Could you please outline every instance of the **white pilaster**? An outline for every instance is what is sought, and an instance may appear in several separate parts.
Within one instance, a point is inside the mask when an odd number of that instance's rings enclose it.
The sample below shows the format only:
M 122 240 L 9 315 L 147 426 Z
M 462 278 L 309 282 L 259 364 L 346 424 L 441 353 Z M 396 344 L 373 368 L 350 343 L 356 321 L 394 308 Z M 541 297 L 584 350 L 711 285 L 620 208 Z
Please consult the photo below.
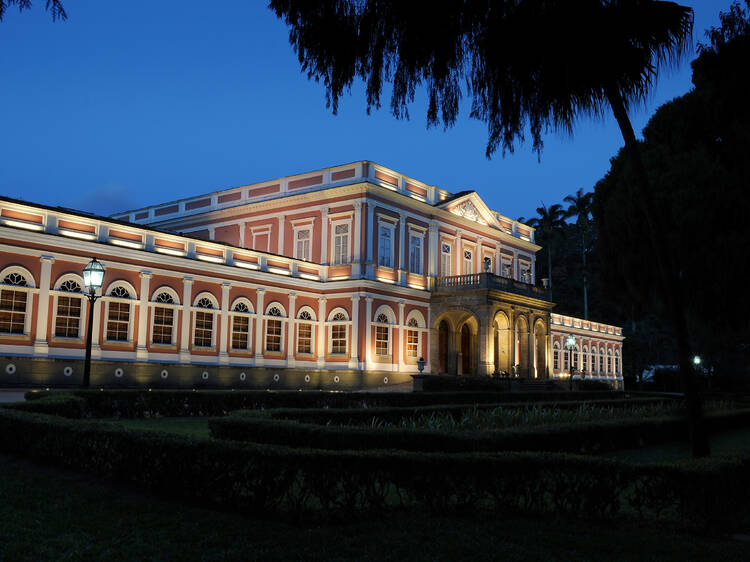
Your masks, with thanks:
M 229 362 L 228 348 L 229 328 L 229 294 L 231 286 L 231 283 L 227 282 L 222 282 L 222 292 L 220 314 L 220 333 L 219 356 L 219 364 L 228 364 Z
M 256 302 L 255 325 L 255 344 L 254 348 L 255 366 L 262 366 L 264 362 L 263 353 L 263 326 L 264 304 L 264 298 L 265 288 L 257 288 L 256 291 L 257 295 Z
M 428 287 L 432 287 L 434 284 L 434 279 L 437 275 L 437 270 L 440 258 L 440 253 L 438 241 L 438 226 L 436 221 L 431 221 L 429 226 L 428 237 L 428 261 L 426 270 L 428 274 L 432 279 L 428 281 Z
M 374 233 L 374 205 L 372 201 L 368 201 L 367 206 L 367 222 L 365 226 L 366 261 L 365 278 L 372 278 L 374 275 L 373 252 L 374 238 L 376 236 Z
M 285 226 L 285 216 L 281 215 L 278 219 L 279 223 L 278 244 L 278 255 L 285 255 L 284 248 Z
M 401 231 L 401 254 L 399 266 L 400 273 L 399 274 L 399 282 L 406 285 L 406 281 L 408 269 L 407 252 L 408 230 L 406 220 L 406 213 L 400 213 L 399 218 L 399 223 Z
M 372 364 L 371 335 L 372 307 L 373 297 L 366 297 L 365 328 L 365 370 L 370 369 Z
M 361 227 L 361 211 L 362 203 L 358 201 L 353 202 L 354 208 L 354 223 L 352 236 L 353 238 L 353 251 L 354 255 L 352 269 L 352 277 L 361 277 L 361 264 L 362 260 L 361 251 L 361 238 L 362 234 Z
M 193 278 L 186 275 L 183 279 L 183 299 L 182 308 L 181 331 L 181 340 L 179 356 L 180 362 L 189 362 L 190 358 L 190 352 L 189 348 L 190 334 L 191 308 L 191 297 Z
M 140 281 L 138 317 L 138 331 L 136 351 L 136 360 L 148 360 L 147 337 L 149 310 L 150 280 L 152 276 L 151 271 L 144 271 L 139 272 Z
M 40 256 L 41 266 L 41 270 L 39 286 L 38 303 L 36 334 L 34 345 L 34 354 L 38 356 L 48 355 L 49 351 L 47 337 L 49 310 L 51 274 L 51 266 L 55 260 L 53 256 L 45 255 Z
M 287 326 L 288 324 L 287 333 L 287 367 L 293 367 L 295 363 L 294 353 L 295 343 L 295 335 L 296 301 L 296 293 L 292 292 L 289 295 L 289 312 Z
M 326 305 L 327 297 L 321 297 L 317 300 L 319 304 L 318 309 L 318 313 L 317 340 L 318 338 L 317 353 L 318 358 L 317 363 L 318 367 L 323 367 L 325 363 L 326 350 Z
M 457 275 L 461 275 L 469 273 L 463 271 L 464 267 L 463 262 L 464 258 L 463 257 L 462 230 L 458 229 L 456 231 L 456 250 L 455 254 L 456 264 L 456 269 Z
M 321 208 L 322 219 L 321 242 L 321 264 L 325 266 L 328 262 L 328 247 L 329 243 L 328 234 L 328 226 L 329 220 L 328 215 L 329 207 L 325 206 Z
M 101 357 L 101 347 L 100 347 L 102 335 L 101 324 L 101 318 L 104 304 L 100 298 L 94 301 L 92 312 L 93 316 L 92 325 L 92 358 L 96 359 Z M 90 306 L 90 301 L 87 302 Z
M 398 304 L 399 310 L 398 349 L 398 370 L 401 372 L 405 370 L 405 364 L 404 357 L 406 348 L 404 334 L 405 336 L 405 301 L 401 300 Z
M 351 296 L 352 308 L 351 318 L 352 322 L 351 341 L 351 352 L 350 356 L 349 367 L 355 369 L 359 369 L 359 338 L 358 334 L 359 320 L 359 303 L 360 299 L 359 295 Z

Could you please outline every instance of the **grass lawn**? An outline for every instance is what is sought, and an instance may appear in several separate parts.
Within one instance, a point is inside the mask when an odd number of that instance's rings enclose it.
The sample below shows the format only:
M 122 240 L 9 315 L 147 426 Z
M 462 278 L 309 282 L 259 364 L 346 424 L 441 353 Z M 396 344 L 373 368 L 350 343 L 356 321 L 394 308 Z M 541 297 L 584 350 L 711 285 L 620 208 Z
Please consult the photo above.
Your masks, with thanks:
M 0 454 L 0 560 L 426 560 L 746 560 L 750 558 L 750 542 L 706 538 L 655 529 L 645 525 L 528 519 L 494 520 L 490 517 L 452 518 L 401 513 L 381 516 L 364 521 L 315 526 L 298 526 L 245 518 L 236 515 L 201 509 L 149 497 L 144 494 L 71 472 L 47 468 Z
M 622 450 L 603 454 L 602 456 L 614 458 L 629 462 L 640 463 L 686 460 L 692 458 L 689 442 L 677 442 L 634 449 Z M 711 450 L 713 455 L 729 454 L 735 452 L 746 454 L 750 453 L 750 428 L 724 432 L 711 436 L 710 440 Z

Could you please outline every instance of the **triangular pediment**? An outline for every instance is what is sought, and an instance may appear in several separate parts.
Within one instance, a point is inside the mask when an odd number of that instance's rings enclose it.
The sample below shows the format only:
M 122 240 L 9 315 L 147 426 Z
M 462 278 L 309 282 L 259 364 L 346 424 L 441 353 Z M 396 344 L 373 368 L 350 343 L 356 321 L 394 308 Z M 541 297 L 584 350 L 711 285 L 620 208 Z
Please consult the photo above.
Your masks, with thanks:
M 446 210 L 456 215 L 478 223 L 497 227 L 497 220 L 496 213 L 489 208 L 483 201 L 476 192 L 472 191 L 458 196 L 448 201 L 441 203 L 438 207 Z

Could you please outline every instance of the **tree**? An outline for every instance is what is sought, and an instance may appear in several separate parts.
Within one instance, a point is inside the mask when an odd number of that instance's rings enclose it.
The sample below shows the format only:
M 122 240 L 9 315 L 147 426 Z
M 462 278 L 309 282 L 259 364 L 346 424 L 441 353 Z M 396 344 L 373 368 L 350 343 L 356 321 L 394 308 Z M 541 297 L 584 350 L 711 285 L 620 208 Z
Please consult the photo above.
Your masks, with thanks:
M 58 19 L 64 20 L 67 19 L 67 15 L 62 4 L 61 0 L 46 0 L 46 10 L 50 12 L 54 22 Z M 21 11 L 31 8 L 32 4 L 31 0 L 0 0 L 0 20 L 1 22 L 6 11 L 10 6 L 17 5 L 20 12 Z
M 548 208 L 542 201 L 542 206 L 536 209 L 539 216 L 531 219 L 526 224 L 537 229 L 542 235 L 545 242 L 543 246 L 546 250 L 548 261 L 547 274 L 550 292 L 552 288 L 552 256 L 553 248 L 560 236 L 560 230 L 565 225 L 564 218 L 564 212 L 560 204 L 554 204 Z
M 488 124 L 487 156 L 500 149 L 510 152 L 529 130 L 534 151 L 542 152 L 542 134 L 551 128 L 571 132 L 577 116 L 603 113 L 609 105 L 619 125 L 634 169 L 634 182 L 629 188 L 644 222 L 652 254 L 656 259 L 660 283 L 680 352 L 681 373 L 684 378 L 694 456 L 708 455 L 708 440 L 701 422 L 700 402 L 695 388 L 680 280 L 659 237 L 650 205 L 650 185 L 626 109 L 644 98 L 663 64 L 675 61 L 690 43 L 693 21 L 692 10 L 672 2 L 651 0 L 518 0 L 466 2 L 436 9 L 433 3 L 390 0 L 318 0 L 271 0 L 270 8 L 290 26 L 290 40 L 308 77 L 323 81 L 329 105 L 336 111 L 341 94 L 359 77 L 366 83 L 367 110 L 379 107 L 384 82 L 392 81 L 391 110 L 396 118 L 408 117 L 408 103 L 413 101 L 417 87 L 425 85 L 428 97 L 427 126 L 443 123 L 447 127 L 455 123 L 463 91 L 472 98 L 471 116 Z
M 564 202 L 570 203 L 565 213 L 566 218 L 570 218 L 575 217 L 575 222 L 581 241 L 581 250 L 583 281 L 584 311 L 584 319 L 588 320 L 588 286 L 586 257 L 588 250 L 586 243 L 587 236 L 586 235 L 590 225 L 591 208 L 593 199 L 593 192 L 584 193 L 582 188 L 579 188 L 575 195 L 569 195 L 564 198 Z

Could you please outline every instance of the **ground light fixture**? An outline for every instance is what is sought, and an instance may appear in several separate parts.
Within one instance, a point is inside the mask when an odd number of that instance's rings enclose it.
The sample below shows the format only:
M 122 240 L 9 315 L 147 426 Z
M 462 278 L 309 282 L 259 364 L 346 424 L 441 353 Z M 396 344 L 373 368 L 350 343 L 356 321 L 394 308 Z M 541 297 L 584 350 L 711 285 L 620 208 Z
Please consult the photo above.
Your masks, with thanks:
M 95 302 L 99 296 L 95 293 L 102 287 L 105 268 L 95 257 L 86 265 L 83 271 L 84 286 L 87 292 L 86 295 L 89 300 L 87 330 L 85 359 L 82 386 L 84 388 L 88 388 L 90 384 L 91 350 L 92 344 L 93 318 L 93 310 Z
M 576 339 L 574 335 L 570 334 L 566 338 L 565 345 L 569 352 L 569 381 L 570 389 L 572 392 L 573 386 L 573 359 L 572 355 L 574 350 L 576 346 Z

